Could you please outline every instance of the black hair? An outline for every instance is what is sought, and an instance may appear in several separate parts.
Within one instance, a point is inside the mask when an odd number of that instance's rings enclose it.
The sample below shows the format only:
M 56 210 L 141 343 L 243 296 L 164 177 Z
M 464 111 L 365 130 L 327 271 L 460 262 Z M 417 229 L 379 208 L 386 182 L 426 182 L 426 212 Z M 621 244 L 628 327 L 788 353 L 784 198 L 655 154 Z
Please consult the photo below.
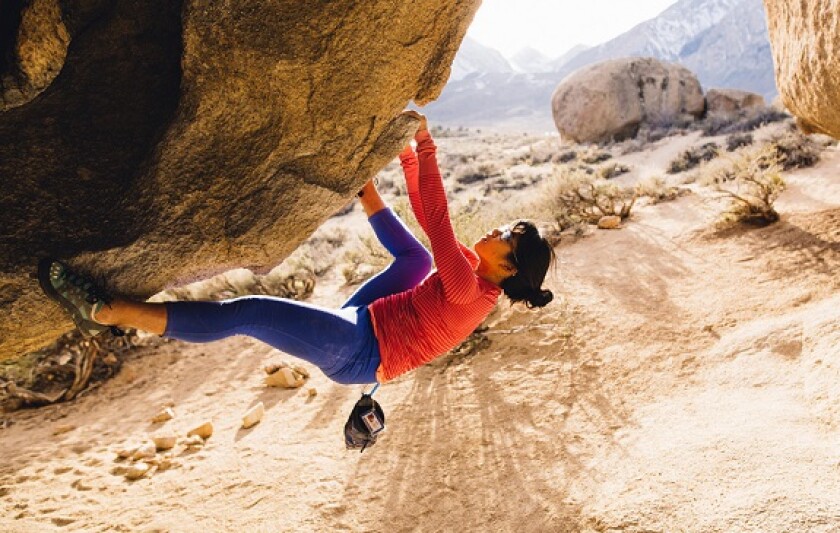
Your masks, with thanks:
M 517 273 L 502 281 L 501 288 L 512 303 L 524 302 L 528 308 L 543 307 L 553 300 L 553 293 L 549 290 L 545 290 L 541 288 L 549 267 L 555 260 L 555 254 L 553 248 L 547 240 L 541 236 L 535 225 L 531 221 L 520 220 L 514 224 L 512 230 L 518 237 L 515 242 L 515 249 L 507 258 L 510 263 L 517 268 Z

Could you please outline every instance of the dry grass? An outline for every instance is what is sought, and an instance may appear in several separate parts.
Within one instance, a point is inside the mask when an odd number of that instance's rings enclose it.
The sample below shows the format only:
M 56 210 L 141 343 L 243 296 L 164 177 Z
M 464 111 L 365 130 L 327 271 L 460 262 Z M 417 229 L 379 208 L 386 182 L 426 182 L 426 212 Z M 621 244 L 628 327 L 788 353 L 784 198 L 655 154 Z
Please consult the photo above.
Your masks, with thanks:
M 787 186 L 780 174 L 782 169 L 778 155 L 771 146 L 766 145 L 759 148 L 751 148 L 743 149 L 724 159 L 717 161 L 715 165 L 709 165 L 705 168 L 700 184 L 710 186 L 722 196 L 730 201 L 729 206 L 722 216 L 718 224 L 721 229 L 737 223 L 764 225 L 777 221 L 780 217 L 774 208 L 774 202 Z
M 755 110 L 747 110 L 736 113 L 709 114 L 704 120 L 698 122 L 694 128 L 702 130 L 705 136 L 712 136 L 736 133 L 749 132 L 771 123 L 791 119 L 790 115 L 772 107 L 768 106 Z
M 690 148 L 677 156 L 669 165 L 667 171 L 671 175 L 691 169 L 699 165 L 703 162 L 710 161 L 718 156 L 719 146 L 715 143 L 704 143 L 704 144 Z
M 649 199 L 650 204 L 655 204 L 668 201 L 672 201 L 685 194 L 691 192 L 686 189 L 677 187 L 669 186 L 664 178 L 660 176 L 651 176 L 640 181 L 636 186 L 635 191 L 639 197 L 644 197 Z
M 796 131 L 789 131 L 773 136 L 770 140 L 770 144 L 783 170 L 790 170 L 796 168 L 806 168 L 815 165 L 820 159 L 820 154 L 823 147 L 810 137 Z
M 600 179 L 609 180 L 631 171 L 631 168 L 625 164 L 616 162 L 612 162 L 601 166 L 597 170 L 597 175 Z
M 636 192 L 615 185 L 579 169 L 572 169 L 565 167 L 558 167 L 545 195 L 546 206 L 559 231 L 564 231 L 582 224 L 595 224 L 602 216 L 617 215 L 623 219 L 628 218 L 637 197 Z
M 734 133 L 727 136 L 725 141 L 726 145 L 726 151 L 731 152 L 743 147 L 752 145 L 754 141 L 752 133 Z

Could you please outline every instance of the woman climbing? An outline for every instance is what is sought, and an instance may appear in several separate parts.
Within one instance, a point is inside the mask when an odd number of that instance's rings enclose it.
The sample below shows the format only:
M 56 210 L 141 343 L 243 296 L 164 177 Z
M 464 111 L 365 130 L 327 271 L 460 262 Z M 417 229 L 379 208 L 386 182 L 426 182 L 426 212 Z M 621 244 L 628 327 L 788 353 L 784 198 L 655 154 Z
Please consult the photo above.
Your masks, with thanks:
M 47 259 L 39 263 L 39 280 L 45 292 L 69 312 L 78 326 L 87 334 L 97 334 L 111 326 L 134 328 L 189 342 L 208 342 L 239 334 L 255 337 L 284 352 L 317 365 L 330 379 L 343 384 L 385 382 L 420 366 L 456 346 L 472 332 L 493 309 L 502 291 L 513 302 L 523 302 L 529 307 L 542 307 L 552 300 L 552 292 L 540 288 L 553 257 L 553 250 L 531 222 L 523 221 L 490 231 L 470 249 L 458 242 L 451 226 L 443 183 L 436 160 L 436 146 L 428 130 L 425 117 L 413 111 L 404 112 L 421 122 L 415 137 L 416 154 L 409 145 L 399 154 L 413 211 L 430 240 L 437 271 L 429 275 L 433 259 L 390 208 L 385 205 L 372 182 L 368 181 L 358 195 L 377 237 L 394 258 L 390 266 L 361 286 L 339 310 L 331 309 L 287 299 L 265 296 L 250 296 L 218 302 L 182 302 L 146 303 L 105 296 L 91 281 L 75 273 L 60 261 Z

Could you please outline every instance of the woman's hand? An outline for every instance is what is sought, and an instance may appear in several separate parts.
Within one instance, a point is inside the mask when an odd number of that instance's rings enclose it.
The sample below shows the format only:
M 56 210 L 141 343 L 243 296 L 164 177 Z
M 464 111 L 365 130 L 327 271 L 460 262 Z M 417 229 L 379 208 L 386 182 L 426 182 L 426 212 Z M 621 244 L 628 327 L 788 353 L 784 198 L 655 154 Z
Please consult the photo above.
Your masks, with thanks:
M 428 124 L 425 115 L 413 110 L 406 110 L 401 113 L 405 116 L 411 117 L 419 121 L 418 132 L 428 130 Z

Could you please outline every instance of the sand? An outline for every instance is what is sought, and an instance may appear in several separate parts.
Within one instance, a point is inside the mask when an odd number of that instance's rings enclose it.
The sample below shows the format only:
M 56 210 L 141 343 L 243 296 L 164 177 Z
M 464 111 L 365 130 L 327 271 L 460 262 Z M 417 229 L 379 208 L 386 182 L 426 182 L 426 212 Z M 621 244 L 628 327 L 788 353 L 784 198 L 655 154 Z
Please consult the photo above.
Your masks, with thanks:
M 490 346 L 471 357 L 445 357 L 381 387 L 376 397 L 386 409 L 387 429 L 375 447 L 361 454 L 344 449 L 341 428 L 362 387 L 335 385 L 310 366 L 312 377 L 300 390 L 264 388 L 262 366 L 293 359 L 249 338 L 233 338 L 204 346 L 169 342 L 137 352 L 117 377 L 71 403 L 2 415 L 11 425 L 0 432 L 0 531 L 699 531 L 835 531 L 840 529 L 840 188 L 840 151 L 833 147 L 818 166 L 785 174 L 790 187 L 776 203 L 783 220 L 769 227 L 716 232 L 712 223 L 724 206 L 702 194 L 639 209 L 624 227 L 558 246 L 559 266 L 547 282 L 557 300 L 541 311 L 523 311 L 503 306 L 491 317 Z M 204 446 L 190 452 L 176 446 L 173 467 L 132 482 L 115 473 L 117 448 L 166 431 L 180 434 L 208 419 L 216 429 Z M 321 285 L 311 301 L 334 306 L 352 290 L 335 283 Z M 241 415 L 260 401 L 266 409 L 261 423 L 242 430 Z M 149 420 L 171 401 L 176 418 L 159 425 Z

